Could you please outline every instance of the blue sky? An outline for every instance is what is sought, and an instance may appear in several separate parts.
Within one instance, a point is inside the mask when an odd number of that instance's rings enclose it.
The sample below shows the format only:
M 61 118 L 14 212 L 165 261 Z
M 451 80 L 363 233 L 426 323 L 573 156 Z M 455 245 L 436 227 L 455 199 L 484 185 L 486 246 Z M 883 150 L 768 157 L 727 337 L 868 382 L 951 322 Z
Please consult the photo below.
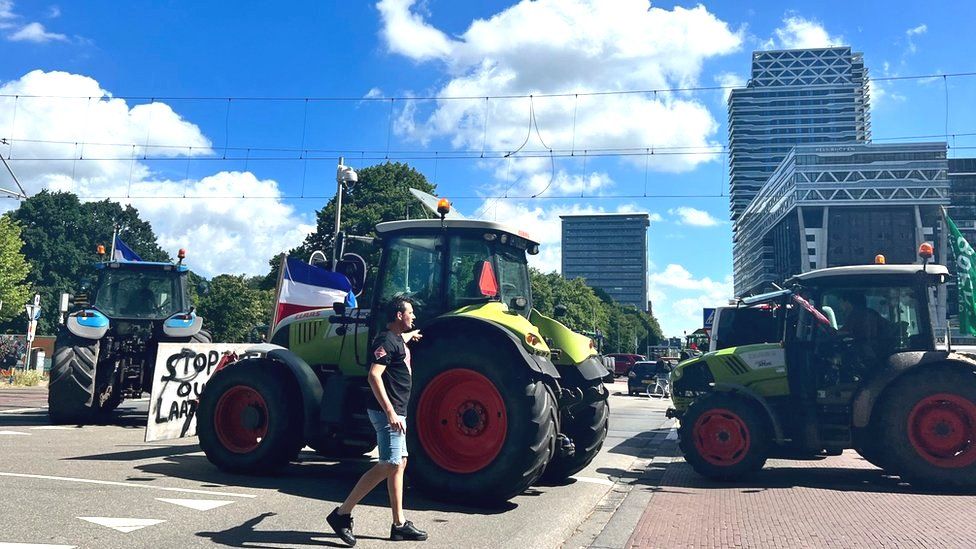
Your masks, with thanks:
M 442 159 L 460 151 L 513 151 L 526 139 L 530 105 L 526 95 L 738 85 L 746 81 L 753 49 L 846 44 L 863 53 L 873 78 L 976 71 L 974 60 L 958 44 L 971 34 L 976 7 L 969 3 L 863 2 L 719 2 L 702 4 L 637 1 L 466 2 L 389 0 L 378 2 L 195 2 L 50 2 L 0 1 L 0 134 L 13 142 L 0 148 L 30 192 L 50 187 L 132 203 L 151 221 L 166 248 L 188 247 L 194 266 L 206 273 L 262 273 L 270 256 L 301 241 L 314 222 L 314 213 L 334 191 L 335 158 L 341 154 L 356 168 L 399 157 L 427 175 L 464 212 L 515 224 L 542 239 L 544 251 L 533 260 L 540 269 L 559 269 L 559 213 L 640 210 L 652 214 L 649 241 L 651 300 L 668 334 L 699 327 L 701 308 L 731 298 L 731 252 L 725 159 L 714 152 L 727 138 L 723 91 L 533 98 L 535 124 L 523 149 L 511 159 Z M 872 127 L 875 140 L 946 133 L 946 83 L 949 86 L 949 134 L 976 133 L 976 76 L 947 79 L 874 81 L 872 89 Z M 462 96 L 517 98 L 461 101 L 389 101 L 382 98 Z M 976 138 L 956 135 L 950 156 L 968 156 Z M 582 152 L 608 148 L 636 151 L 632 156 L 586 156 Z M 530 196 L 544 190 L 545 199 L 490 199 L 495 195 Z M 573 153 L 547 158 L 546 146 Z M 9 97 L 17 95 L 71 96 L 75 99 Z M 303 101 L 308 98 L 352 98 L 348 101 Z M 299 99 L 291 101 L 243 100 L 268 97 Z M 2 200 L 0 210 L 17 206 L 14 200 Z

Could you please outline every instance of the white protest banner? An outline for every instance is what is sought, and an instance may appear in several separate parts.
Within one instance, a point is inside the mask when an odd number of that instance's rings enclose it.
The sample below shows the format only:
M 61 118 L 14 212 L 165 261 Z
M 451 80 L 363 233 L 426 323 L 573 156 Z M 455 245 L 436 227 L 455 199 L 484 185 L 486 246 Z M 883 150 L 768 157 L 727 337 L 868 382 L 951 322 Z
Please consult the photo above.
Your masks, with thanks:
M 255 348 L 254 344 L 208 343 L 160 343 L 156 357 L 145 442 L 168 440 L 196 435 L 196 408 L 205 385 L 215 371 L 225 353 L 235 353 L 242 359 L 249 348 Z

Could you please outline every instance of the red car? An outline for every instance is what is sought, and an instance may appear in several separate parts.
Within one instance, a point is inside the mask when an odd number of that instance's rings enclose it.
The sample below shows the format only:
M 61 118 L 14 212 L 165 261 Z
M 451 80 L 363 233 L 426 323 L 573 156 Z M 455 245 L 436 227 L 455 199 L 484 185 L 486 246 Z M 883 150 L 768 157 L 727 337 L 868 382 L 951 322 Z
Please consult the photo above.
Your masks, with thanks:
M 637 361 L 645 361 L 646 359 L 643 355 L 619 353 L 605 355 L 615 359 L 614 374 L 616 376 L 626 376 Z

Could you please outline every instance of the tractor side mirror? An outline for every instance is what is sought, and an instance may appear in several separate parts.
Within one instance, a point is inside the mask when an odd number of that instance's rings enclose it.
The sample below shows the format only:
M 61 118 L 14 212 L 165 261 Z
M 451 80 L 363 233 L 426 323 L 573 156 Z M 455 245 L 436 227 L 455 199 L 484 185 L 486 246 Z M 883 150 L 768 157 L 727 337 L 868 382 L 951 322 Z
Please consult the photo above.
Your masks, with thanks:
M 561 304 L 557 304 L 554 308 L 554 312 L 553 314 L 555 318 L 560 318 L 566 316 L 567 312 L 567 307 Z
M 86 277 L 81 280 L 80 285 L 80 289 L 82 293 L 89 293 L 94 284 L 93 278 Z
M 198 294 L 203 295 L 209 295 L 211 289 L 211 285 L 208 281 L 204 280 L 197 285 L 197 290 Z
M 346 310 L 346 306 L 344 302 L 333 302 L 333 308 L 337 316 L 345 316 Z
M 348 279 L 352 287 L 353 294 L 357 297 L 361 295 L 365 286 L 367 267 L 365 260 L 357 254 L 353 253 L 345 253 L 340 261 L 337 261 L 336 265 L 335 272 L 342 274 Z

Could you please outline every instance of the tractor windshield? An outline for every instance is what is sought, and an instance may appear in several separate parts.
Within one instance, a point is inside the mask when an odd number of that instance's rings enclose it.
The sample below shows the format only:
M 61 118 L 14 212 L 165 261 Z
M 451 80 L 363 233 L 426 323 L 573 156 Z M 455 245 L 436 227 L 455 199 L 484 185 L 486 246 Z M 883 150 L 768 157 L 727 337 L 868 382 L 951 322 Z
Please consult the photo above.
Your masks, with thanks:
M 184 298 L 178 272 L 168 271 L 105 269 L 102 274 L 93 305 L 109 317 L 151 319 L 166 318 L 184 309 Z
M 467 236 L 452 236 L 450 240 L 451 262 L 448 287 L 449 307 L 455 308 L 491 300 L 500 300 L 512 311 L 527 317 L 531 310 L 531 292 L 529 284 L 528 270 L 524 250 L 496 241 L 487 241 L 483 238 Z M 487 282 L 487 270 L 494 276 L 498 291 L 486 291 L 481 282 Z

